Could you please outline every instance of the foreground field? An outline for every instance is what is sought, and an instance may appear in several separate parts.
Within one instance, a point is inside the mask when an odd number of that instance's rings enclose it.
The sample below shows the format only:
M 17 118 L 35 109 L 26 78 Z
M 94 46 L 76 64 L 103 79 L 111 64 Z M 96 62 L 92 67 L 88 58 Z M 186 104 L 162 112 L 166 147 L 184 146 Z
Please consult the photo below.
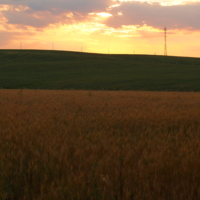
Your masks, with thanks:
M 113 92 L 81 91 L 58 91 L 0 90 L 0 196 L 1 200 L 80 200 L 96 200 L 100 199 L 107 200 L 115 199 L 154 200 L 195 200 L 200 199 L 200 93 L 147 92 Z
M 0 88 L 5 89 L 65 89 L 88 90 L 125 90 L 158 91 L 200 91 L 200 58 L 195 58 L 166 56 L 144 55 L 112 55 L 85 53 L 76 52 L 56 51 L 26 50 L 0 50 Z

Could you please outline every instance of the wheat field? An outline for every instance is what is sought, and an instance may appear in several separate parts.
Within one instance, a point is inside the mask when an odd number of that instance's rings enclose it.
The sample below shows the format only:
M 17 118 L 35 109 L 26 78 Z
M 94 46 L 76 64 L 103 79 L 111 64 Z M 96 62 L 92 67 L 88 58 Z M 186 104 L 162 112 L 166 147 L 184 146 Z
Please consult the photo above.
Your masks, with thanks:
M 97 91 L 72 91 L 24 90 L 0 90 L 0 200 L 118 200 L 200 200 L 200 93 L 190 92 L 171 92 Z

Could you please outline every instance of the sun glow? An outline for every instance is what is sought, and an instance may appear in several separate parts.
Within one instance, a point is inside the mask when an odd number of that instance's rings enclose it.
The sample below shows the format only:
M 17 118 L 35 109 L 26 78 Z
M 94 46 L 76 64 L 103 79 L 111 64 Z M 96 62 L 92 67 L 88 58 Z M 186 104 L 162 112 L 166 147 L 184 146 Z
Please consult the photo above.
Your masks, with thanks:
M 112 16 L 112 14 L 103 12 L 101 13 L 95 13 L 99 16 L 105 18 Z
M 8 44 L 4 44 L 2 48 L 19 49 L 21 40 L 23 43 L 23 49 L 52 49 L 52 43 L 54 43 L 54 50 L 79 51 L 88 52 L 99 53 L 130 54 L 150 54 L 163 55 L 163 31 L 146 26 L 141 27 L 133 26 L 124 26 L 120 28 L 116 29 L 108 27 L 104 23 L 87 22 L 83 22 L 85 23 L 80 23 L 68 25 L 51 25 L 43 30 L 42 32 L 38 32 L 37 30 L 30 27 L 25 31 L 19 30 L 16 36 Z M 185 35 L 184 31 L 174 32 L 171 31 L 168 36 L 168 49 L 169 55 L 180 55 L 181 51 L 183 53 L 181 55 L 194 56 L 195 54 L 197 57 L 199 52 L 200 54 L 200 49 L 195 48 L 196 45 L 200 45 L 198 38 L 199 32 L 194 33 L 192 38 L 190 34 Z M 196 51 L 188 51 L 188 49 L 182 45 L 182 40 L 183 38 L 190 43 L 190 48 Z M 14 24 L 10 30 L 10 35 L 15 27 Z M 194 42 L 195 37 L 196 41 Z
M 30 14 L 26 10 L 31 9 L 26 6 L 4 5 L 0 5 L 0 39 L 1 49 L 18 49 L 21 42 L 23 42 L 23 49 L 52 49 L 52 43 L 54 43 L 54 50 L 60 50 L 79 51 L 101 53 L 121 53 L 130 54 L 134 53 L 141 54 L 150 54 L 163 55 L 163 28 L 154 28 L 148 25 L 148 18 L 144 19 L 143 25 L 124 25 L 118 26 L 114 23 L 110 25 L 108 21 L 116 18 L 116 21 L 126 17 L 126 12 L 117 8 L 125 1 L 121 0 L 122 1 L 117 1 L 103 12 L 93 12 L 89 13 L 85 16 L 79 15 L 73 11 L 54 16 L 50 11 L 37 11 Z M 200 31 L 196 30 L 188 25 L 187 30 L 181 29 L 178 30 L 178 22 L 177 24 L 177 30 L 168 31 L 168 39 L 167 37 L 169 55 L 181 55 L 194 56 L 198 57 L 200 54 L 200 41 L 199 39 Z M 183 4 L 184 1 L 175 0 L 177 1 L 162 1 L 162 6 Z M 30 25 L 25 24 L 28 20 L 33 21 L 44 21 L 45 26 Z M 17 24 L 15 20 L 21 20 L 21 24 Z M 117 10 L 116 13 L 110 11 L 114 8 Z M 23 20 L 21 19 L 26 16 L 31 17 Z M 155 1 L 151 1 L 152 7 Z M 53 19 L 51 24 L 51 22 L 48 17 Z M 51 10 L 57 11 L 56 8 Z M 4 15 L 4 13 L 8 13 L 8 15 Z M 55 20 L 57 16 L 58 21 Z M 127 24 L 132 24 L 128 22 Z

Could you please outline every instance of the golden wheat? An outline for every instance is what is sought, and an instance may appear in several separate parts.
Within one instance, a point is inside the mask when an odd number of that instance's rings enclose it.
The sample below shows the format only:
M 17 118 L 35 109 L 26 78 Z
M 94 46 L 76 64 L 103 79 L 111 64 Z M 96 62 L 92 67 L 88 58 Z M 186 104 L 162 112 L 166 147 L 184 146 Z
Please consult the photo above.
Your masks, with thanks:
M 195 200 L 200 199 L 200 93 L 160 92 L 141 92 L 75 91 L 5 90 L 0 90 L 0 200 L 7 200 L 76 200 L 96 200 L 100 199 L 107 200 L 115 199 L 154 200 Z

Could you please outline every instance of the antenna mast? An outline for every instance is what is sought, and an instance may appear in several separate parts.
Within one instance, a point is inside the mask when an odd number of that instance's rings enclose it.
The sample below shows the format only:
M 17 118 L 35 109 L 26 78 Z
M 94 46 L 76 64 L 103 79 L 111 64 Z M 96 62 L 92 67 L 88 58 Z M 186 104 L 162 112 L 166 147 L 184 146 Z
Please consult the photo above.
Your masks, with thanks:
M 165 26 L 164 29 L 164 56 L 167 56 L 167 30 Z

